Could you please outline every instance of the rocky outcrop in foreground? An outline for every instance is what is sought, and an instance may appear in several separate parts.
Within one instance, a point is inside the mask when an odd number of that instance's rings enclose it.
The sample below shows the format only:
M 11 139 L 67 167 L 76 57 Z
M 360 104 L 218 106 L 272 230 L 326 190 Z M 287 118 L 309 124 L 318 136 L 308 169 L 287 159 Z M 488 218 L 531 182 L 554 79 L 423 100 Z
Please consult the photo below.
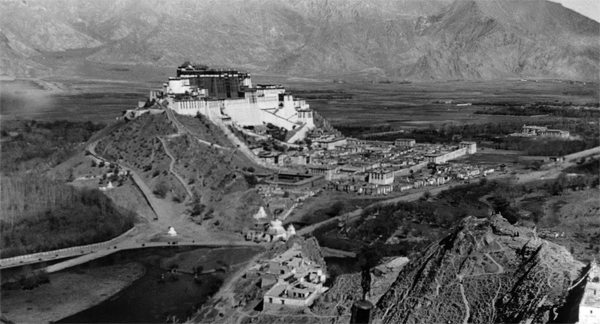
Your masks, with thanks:
M 438 243 L 434 243 L 423 252 L 422 257 L 404 267 L 390 288 L 377 303 L 374 318 L 374 323 L 545 323 L 554 319 L 560 306 L 564 304 L 570 285 L 579 278 L 583 264 L 573 259 L 570 253 L 563 247 L 538 238 L 535 231 L 511 225 L 501 215 L 495 215 L 488 219 L 476 219 L 471 217 L 465 218 L 455 232 Z

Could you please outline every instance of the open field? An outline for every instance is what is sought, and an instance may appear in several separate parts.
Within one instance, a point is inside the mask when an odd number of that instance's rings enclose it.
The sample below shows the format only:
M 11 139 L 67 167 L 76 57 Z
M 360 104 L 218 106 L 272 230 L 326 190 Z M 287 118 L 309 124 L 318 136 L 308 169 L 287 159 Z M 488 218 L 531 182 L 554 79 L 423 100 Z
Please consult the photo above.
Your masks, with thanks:
M 598 188 L 577 191 L 566 190 L 560 195 L 553 196 L 545 195 L 524 198 L 519 204 L 522 209 L 534 212 L 539 209 L 544 216 L 538 224 L 538 232 L 546 239 L 568 248 L 575 258 L 584 261 L 590 261 L 595 255 L 596 259 L 600 252 L 600 221 L 598 217 L 600 213 L 600 202 L 598 198 L 600 194 Z
M 496 165 L 504 163 L 508 165 L 511 164 L 516 164 L 519 162 L 519 158 L 522 154 L 518 151 L 498 150 L 493 149 L 489 148 L 480 148 L 477 153 L 473 154 L 467 155 L 456 160 L 463 163 L 483 165 Z
M 473 113 L 480 109 L 476 104 L 486 102 L 524 104 L 540 101 L 557 102 L 571 102 L 575 104 L 598 102 L 599 94 L 597 84 L 572 84 L 549 80 L 537 82 L 524 82 L 517 80 L 497 80 L 488 82 L 475 81 L 422 82 L 409 84 L 329 83 L 288 82 L 283 84 L 306 93 L 329 90 L 353 95 L 353 99 L 341 100 L 309 100 L 310 105 L 334 124 L 379 125 L 389 125 L 393 128 L 411 129 L 432 125 L 499 122 L 504 121 L 521 121 L 526 124 L 528 120 L 538 121 L 548 117 L 498 116 L 478 116 Z M 474 106 L 456 106 L 460 103 L 472 103 Z M 433 102 L 451 100 L 451 104 L 437 103 Z
M 508 120 L 517 121 L 539 120 L 549 117 L 537 117 L 477 115 L 472 113 L 482 108 L 475 104 L 487 102 L 524 104 L 539 101 L 581 104 L 591 102 L 598 102 L 599 94 L 598 85 L 594 83 L 571 83 L 558 80 L 544 80 L 523 82 L 518 80 L 427 82 L 379 84 L 347 80 L 342 83 L 334 83 L 329 79 L 318 79 L 263 75 L 253 75 L 253 84 L 266 83 L 283 85 L 290 91 L 309 98 L 332 98 L 328 99 L 308 99 L 309 104 L 334 124 L 389 125 L 395 128 L 415 128 L 433 125 L 495 122 Z M 2 95 L 14 95 L 27 99 L 26 104 L 15 107 L 2 105 L 2 118 L 28 118 L 109 121 L 120 115 L 122 110 L 135 107 L 138 101 L 147 97 L 149 90 L 160 88 L 169 76 L 176 76 L 175 67 L 155 67 L 135 65 L 115 65 L 94 63 L 84 59 L 87 50 L 73 50 L 63 53 L 47 53 L 43 56 L 44 64 L 52 65 L 56 72 L 52 77 L 25 80 L 1 81 Z M 473 106 L 457 106 L 458 103 L 473 103 Z M 435 103 L 451 100 L 451 104 Z

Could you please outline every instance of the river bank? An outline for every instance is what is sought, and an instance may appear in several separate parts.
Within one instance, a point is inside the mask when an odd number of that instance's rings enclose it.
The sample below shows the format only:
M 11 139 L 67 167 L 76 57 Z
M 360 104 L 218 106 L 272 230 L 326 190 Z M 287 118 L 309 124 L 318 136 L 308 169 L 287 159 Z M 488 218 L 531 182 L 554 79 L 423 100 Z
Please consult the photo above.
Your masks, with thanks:
M 2 316 L 15 323 L 47 323 L 56 321 L 99 304 L 133 283 L 144 275 L 145 269 L 142 264 L 135 262 L 109 266 L 98 268 L 53 274 L 50 282 L 32 290 L 2 290 L 1 295 Z
M 20 323 L 105 323 L 109 322 L 138 323 L 162 323 L 175 320 L 180 321 L 190 317 L 200 307 L 219 289 L 224 281 L 258 252 L 263 250 L 259 247 L 219 248 L 196 248 L 177 246 L 122 251 L 49 275 L 50 283 L 42 285 L 32 290 L 2 290 L 1 306 L 3 319 Z

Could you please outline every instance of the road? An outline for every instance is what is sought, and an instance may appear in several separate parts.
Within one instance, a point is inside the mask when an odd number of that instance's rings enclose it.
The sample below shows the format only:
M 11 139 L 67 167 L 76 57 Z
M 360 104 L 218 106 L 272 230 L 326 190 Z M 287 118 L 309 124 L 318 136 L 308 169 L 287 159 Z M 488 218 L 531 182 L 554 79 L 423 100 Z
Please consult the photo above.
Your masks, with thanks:
M 120 251 L 133 249 L 172 246 L 224 247 L 239 246 L 247 246 L 256 247 L 257 243 L 238 240 L 194 240 L 187 238 L 173 237 L 172 240 L 167 240 L 159 242 L 148 242 L 143 240 L 139 240 L 139 235 L 144 229 L 138 225 L 129 231 L 118 237 L 112 240 L 100 243 L 46 252 L 32 254 L 10 258 L 0 259 L 0 269 L 3 269 L 35 263 L 53 261 L 72 257 L 76 258 L 61 262 L 45 268 L 48 273 L 59 271 L 72 266 L 80 264 Z

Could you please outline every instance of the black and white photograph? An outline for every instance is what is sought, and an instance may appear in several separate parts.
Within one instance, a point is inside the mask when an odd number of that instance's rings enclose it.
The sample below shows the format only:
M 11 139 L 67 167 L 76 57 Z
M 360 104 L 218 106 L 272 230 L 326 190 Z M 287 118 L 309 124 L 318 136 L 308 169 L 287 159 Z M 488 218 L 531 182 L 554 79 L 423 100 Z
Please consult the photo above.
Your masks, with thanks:
M 323 324 L 600 324 L 600 0 L 0 0 L 0 324 L 77 323 Z

